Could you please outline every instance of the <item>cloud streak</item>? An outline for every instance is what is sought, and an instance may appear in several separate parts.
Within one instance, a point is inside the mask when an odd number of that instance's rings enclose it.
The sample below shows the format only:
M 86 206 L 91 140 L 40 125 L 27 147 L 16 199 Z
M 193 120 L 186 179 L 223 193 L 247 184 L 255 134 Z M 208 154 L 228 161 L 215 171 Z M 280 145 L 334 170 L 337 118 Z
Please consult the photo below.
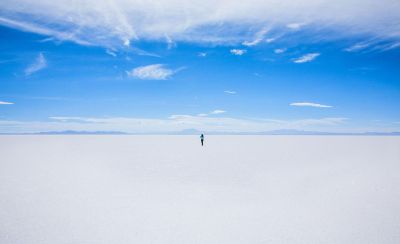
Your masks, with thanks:
M 376 40 L 371 40 L 360 42 L 358 42 L 349 47 L 345 48 L 344 51 L 349 52 L 360 52 L 379 51 L 388 51 L 393 49 L 400 48 L 400 41 L 392 41 L 394 40 L 386 41 L 378 39 L 374 39 Z
M 134 78 L 145 80 L 166 80 L 170 78 L 170 77 L 181 69 L 174 70 L 166 68 L 164 64 L 151 64 L 153 65 L 141 66 L 137 67 L 131 70 L 132 71 L 127 71 L 128 76 Z
M 143 39 L 148 40 L 165 40 L 165 36 L 175 41 L 235 43 L 242 43 L 247 46 L 254 46 L 262 41 L 267 30 L 301 30 L 306 22 L 308 27 L 317 30 L 322 26 L 327 29 L 346 36 L 356 36 L 367 35 L 387 39 L 394 38 L 398 40 L 400 36 L 399 19 L 400 6 L 396 0 L 365 0 L 361 3 L 357 0 L 340 0 L 334 1 L 322 0 L 299 0 L 287 1 L 265 0 L 250 0 L 246 1 L 238 0 L 193 0 L 189 3 L 179 0 L 166 0 L 155 3 L 143 1 L 114 0 L 110 1 L 82 0 L 78 1 L 60 0 L 55 3 L 51 0 L 32 1 L 26 0 L 3 0 L 0 9 L 0 25 L 44 35 L 60 40 L 72 41 L 84 45 L 99 45 L 108 46 L 112 45 L 131 46 L 130 41 Z
M 330 108 L 333 106 L 320 104 L 319 103 L 305 102 L 293 102 L 295 103 L 291 103 L 290 106 L 307 107 L 325 108 Z
M 216 115 L 226 113 L 226 111 L 225 110 L 221 110 L 217 109 L 218 110 L 214 110 L 208 113 L 201 113 L 196 116 L 202 117 L 205 117 L 211 115 Z M 191 116 L 189 115 L 176 115 L 179 116 Z
M 0 101 L 0 105 L 12 105 L 15 103 L 3 101 Z
M 258 44 L 263 41 L 263 40 L 265 36 L 269 30 L 268 28 L 262 28 L 261 30 L 256 33 L 253 40 L 251 41 L 244 41 L 242 44 L 242 45 L 250 47 L 254 46 Z
M 226 111 L 224 110 L 215 110 L 211 112 L 210 113 L 210 114 L 214 114 L 214 115 L 226 113 Z
M 40 53 L 32 64 L 27 67 L 24 71 L 25 75 L 28 76 L 41 70 L 47 67 L 47 61 L 42 53 Z
M 363 43 L 357 43 L 345 49 L 345 51 L 350 52 L 355 52 L 360 51 L 367 48 L 372 44 L 368 43 L 365 43 L 365 42 Z
M 302 27 L 306 25 L 306 23 L 301 22 L 299 23 L 290 23 L 285 26 L 288 28 L 294 30 L 298 30 L 302 28 Z
M 286 52 L 287 49 L 285 48 L 278 48 L 280 49 L 276 49 L 275 48 L 274 53 L 279 54 Z
M 231 48 L 230 53 L 237 56 L 241 56 L 245 54 L 247 51 L 248 50 L 242 49 L 232 49 Z
M 20 30 L 26 32 L 30 32 L 47 36 L 52 37 L 47 40 L 52 40 L 52 39 L 60 41 L 70 41 L 76 43 L 80 45 L 89 46 L 94 45 L 88 41 L 83 40 L 76 36 L 75 32 L 65 32 L 60 30 L 54 29 L 50 26 L 37 24 L 34 23 L 10 19 L 0 16 L 0 25 Z
M 314 60 L 319 56 L 320 56 L 320 53 L 308 53 L 310 54 L 306 54 L 298 58 L 293 59 L 293 62 L 296 63 L 305 63 L 310 62 Z
M 106 49 L 106 53 L 111 56 L 116 57 L 117 57 L 117 55 L 115 51 L 108 49 Z
M 223 92 L 231 95 L 233 95 L 237 93 L 236 91 L 226 90 Z

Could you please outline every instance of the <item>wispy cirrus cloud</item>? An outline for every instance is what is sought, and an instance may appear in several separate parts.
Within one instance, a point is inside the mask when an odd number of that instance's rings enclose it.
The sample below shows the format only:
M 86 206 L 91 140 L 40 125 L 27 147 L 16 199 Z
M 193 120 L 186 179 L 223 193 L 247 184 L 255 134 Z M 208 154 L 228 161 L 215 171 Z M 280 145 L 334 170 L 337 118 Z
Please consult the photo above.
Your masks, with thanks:
M 126 71 L 129 77 L 145 80 L 165 80 L 169 78 L 173 75 L 183 69 L 181 68 L 174 70 L 167 68 L 166 68 L 164 64 L 151 64 L 153 65 L 140 66 L 135 68 L 130 71 Z
M 34 62 L 27 67 L 24 71 L 25 75 L 28 76 L 41 70 L 47 67 L 47 61 L 45 57 L 42 53 L 39 53 L 39 54 L 36 58 Z
M 242 44 L 242 45 L 247 46 L 249 47 L 254 46 L 261 42 L 263 40 L 261 39 L 256 39 L 252 41 L 244 41 Z
M 3 0 L 0 9 L 0 24 L 25 31 L 29 31 L 62 40 L 68 40 L 84 45 L 90 44 L 108 46 L 112 45 L 131 46 L 131 41 L 140 40 L 166 40 L 166 36 L 175 41 L 235 43 L 244 43 L 250 46 L 258 44 L 262 38 L 256 36 L 265 25 L 270 30 L 301 30 L 306 22 L 308 27 L 318 31 L 322 25 L 324 30 L 332 30 L 344 36 L 368 35 L 374 37 L 400 39 L 399 24 L 399 18 L 400 7 L 397 1 L 391 0 L 364 0 L 361 5 L 359 0 L 340 0 L 334 1 L 306 0 L 281 1 L 271 0 L 251 0 L 247 1 L 237 0 L 194 0 L 187 4 L 173 0 L 158 1 L 156 5 L 149 2 L 118 0 L 107 1 L 83 0 L 77 4 L 73 4 L 68 0 L 59 0 L 56 5 L 52 0 L 31 1 L 25 0 Z M 258 35 L 263 36 L 262 32 Z
M 111 56 L 116 57 L 117 55 L 115 51 L 114 50 L 106 49 L 106 53 Z
M 279 54 L 286 52 L 288 50 L 285 48 L 277 48 L 279 49 L 275 49 L 274 52 L 274 53 Z
M 367 48 L 371 45 L 371 43 L 365 42 L 359 42 L 361 43 L 357 43 L 345 49 L 344 50 L 348 52 L 355 52 L 360 51 Z
M 275 41 L 276 41 L 277 38 L 269 38 L 265 39 L 266 44 L 267 43 L 271 43 Z
M 392 42 L 388 43 L 385 45 L 380 46 L 379 49 L 382 51 L 388 51 L 394 49 L 400 48 L 400 41 L 394 41 L 396 42 Z
M 237 93 L 236 91 L 226 90 L 223 92 L 229 94 L 233 95 Z
M 165 34 L 165 38 L 167 45 L 167 49 L 169 50 L 176 47 L 177 46 L 175 42 L 172 40 L 170 36 L 166 35 Z
M 218 110 L 214 110 L 210 112 L 210 114 L 214 114 L 214 115 L 218 114 L 222 114 L 227 112 L 224 110 L 216 109 Z
M 230 53 L 234 55 L 240 56 L 246 53 L 248 51 L 244 49 L 232 49 L 231 48 Z
M 298 30 L 302 27 L 306 25 L 305 23 L 300 22 L 296 22 L 294 23 L 290 23 L 285 26 L 288 28 L 294 30 Z
M 349 47 L 345 48 L 344 51 L 349 52 L 374 51 L 383 52 L 398 48 L 400 48 L 400 41 L 393 40 L 389 40 L 387 41 L 379 39 L 374 39 L 376 40 L 371 40 L 360 42 L 358 42 Z
M 290 103 L 290 106 L 308 107 L 327 108 L 331 108 L 333 106 L 320 104 L 319 103 L 305 102 L 293 102 L 295 103 Z
M 365 0 L 361 3 L 357 0 L 339 0 L 335 1 L 303 0 L 286 1 L 266 0 L 251 0 L 247 1 L 235 0 L 194 0 L 186 4 L 181 1 L 169 0 L 161 1 L 154 5 L 139 1 L 114 0 L 110 1 L 82 0 L 77 4 L 73 4 L 68 0 L 59 0 L 56 5 L 52 0 L 33 1 L 25 0 L 3 0 L 0 9 L 0 24 L 14 28 L 44 35 L 60 40 L 68 40 L 84 45 L 99 45 L 108 46 L 113 45 L 130 46 L 130 42 L 140 39 L 151 40 L 165 40 L 166 36 L 175 41 L 241 43 L 251 46 L 259 43 L 266 31 L 260 31 L 260 27 L 268 26 L 268 30 L 301 30 L 306 22 L 308 28 L 331 30 L 344 36 L 366 35 L 382 38 L 400 38 L 399 25 L 399 18 L 400 7 L 397 1 L 391 0 Z M 334 34 L 331 38 L 336 38 L 338 34 Z
M 196 115 L 199 117 L 206 117 L 210 115 L 216 115 L 226 113 L 226 111 L 224 110 L 216 109 L 218 110 L 214 110 L 208 113 L 202 113 Z M 190 116 L 192 115 L 188 115 L 186 116 Z
M 254 46 L 258 44 L 263 41 L 264 38 L 267 33 L 268 33 L 269 29 L 267 28 L 262 28 L 260 31 L 256 32 L 254 37 L 253 40 L 249 41 L 247 40 L 243 42 L 242 41 L 242 45 L 247 46 L 249 47 Z
M 305 63 L 310 62 L 314 60 L 319 56 L 320 56 L 320 53 L 308 53 L 310 54 L 306 54 L 298 58 L 293 59 L 293 62 L 296 63 Z
M 12 102 L 0 101 L 0 105 L 12 105 L 15 103 Z
M 199 52 L 198 55 L 198 57 L 206 57 L 207 55 L 207 53 L 205 52 Z
M 23 31 L 35 33 L 51 37 L 47 40 L 70 41 L 76 43 L 80 45 L 89 46 L 94 45 L 88 41 L 80 39 L 73 31 L 66 31 L 58 30 L 50 26 L 37 23 L 30 22 L 26 22 L 22 20 L 15 20 L 3 17 L 0 14 L 0 25 L 5 26 Z M 1 8 L 0 6 L 0 10 L 2 10 Z

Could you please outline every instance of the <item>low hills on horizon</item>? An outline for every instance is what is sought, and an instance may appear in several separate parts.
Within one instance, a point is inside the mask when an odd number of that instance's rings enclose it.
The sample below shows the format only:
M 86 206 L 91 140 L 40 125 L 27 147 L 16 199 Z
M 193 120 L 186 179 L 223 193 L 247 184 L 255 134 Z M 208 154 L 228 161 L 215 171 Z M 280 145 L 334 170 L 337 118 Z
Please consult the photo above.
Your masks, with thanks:
M 49 131 L 29 133 L 0 133 L 0 135 L 197 135 L 201 134 L 212 135 L 343 135 L 366 136 L 400 136 L 400 132 L 362 132 L 358 133 L 344 132 L 329 132 L 297 130 L 287 129 L 267 131 L 255 132 L 227 132 L 205 131 L 200 131 L 196 129 L 186 129 L 181 131 L 169 132 L 152 132 L 134 133 L 130 133 L 119 131 L 77 131 L 73 130 L 57 131 Z

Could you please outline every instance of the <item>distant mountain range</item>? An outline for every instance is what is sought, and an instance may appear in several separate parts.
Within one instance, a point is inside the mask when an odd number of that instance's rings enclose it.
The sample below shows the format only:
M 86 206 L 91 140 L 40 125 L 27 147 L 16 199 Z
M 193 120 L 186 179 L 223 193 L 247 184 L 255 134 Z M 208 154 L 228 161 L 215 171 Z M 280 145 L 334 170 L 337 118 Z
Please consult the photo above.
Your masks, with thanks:
M 72 130 L 60 131 L 52 131 L 32 133 L 0 133 L 0 135 L 198 135 L 202 133 L 209 135 L 333 135 L 331 136 L 340 135 L 367 136 L 400 136 L 400 132 L 374 132 L 352 133 L 343 133 L 323 132 L 313 131 L 291 130 L 278 130 L 259 132 L 226 132 L 204 131 L 204 132 L 194 129 L 188 129 L 174 132 L 164 132 L 142 133 L 129 133 L 117 131 L 76 131 Z
M 65 131 L 49 131 L 45 132 L 27 133 L 1 133 L 1 135 L 128 135 L 128 133 L 121 132 L 117 131 L 81 131 L 67 130 Z
M 313 131 L 291 130 L 278 130 L 259 132 L 215 132 L 211 131 L 207 132 L 203 132 L 193 129 L 187 129 L 189 130 L 184 130 L 177 132 L 172 133 L 168 133 L 168 134 L 179 135 L 197 135 L 202 133 L 210 135 L 368 135 L 381 135 L 400 136 L 400 132 L 374 132 L 352 133 L 343 133 L 323 132 Z

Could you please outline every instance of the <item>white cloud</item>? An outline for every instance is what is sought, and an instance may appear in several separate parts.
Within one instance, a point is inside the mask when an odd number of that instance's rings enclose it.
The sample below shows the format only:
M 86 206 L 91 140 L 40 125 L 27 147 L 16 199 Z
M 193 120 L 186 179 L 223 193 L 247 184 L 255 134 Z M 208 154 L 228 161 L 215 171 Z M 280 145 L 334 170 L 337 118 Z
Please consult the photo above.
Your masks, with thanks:
M 275 41 L 277 39 L 275 38 L 268 38 L 265 40 L 267 43 L 271 43 Z
M 303 25 L 304 27 L 305 23 L 289 23 L 291 24 L 287 24 L 286 27 L 293 30 L 299 30 Z
M 398 48 L 400 48 L 400 42 L 394 42 L 384 45 L 381 47 L 379 48 L 383 51 L 386 51 Z
M 215 110 L 209 113 L 212 114 L 219 114 L 226 113 L 226 111 L 222 110 Z
M 210 115 L 214 115 L 226 113 L 226 111 L 222 110 L 220 110 L 216 109 L 218 110 L 214 110 L 208 113 L 200 113 L 196 115 L 199 117 L 206 117 Z M 185 117 L 193 117 L 190 115 L 174 115 L 170 116 L 170 118 Z
M 242 45 L 247 46 L 249 47 L 254 46 L 261 42 L 263 40 L 261 39 L 256 39 L 252 41 L 244 41 L 242 44 Z
M 320 56 L 320 53 L 308 53 L 310 54 L 306 54 L 298 58 L 294 59 L 293 60 L 294 63 L 304 63 L 313 61 L 313 60 L 319 56 Z
M 276 49 L 273 51 L 277 54 L 280 54 L 286 52 L 287 49 L 285 48 L 279 48 L 281 49 Z
M 207 55 L 207 53 L 205 52 L 202 52 L 198 53 L 198 56 L 201 57 L 206 57 Z
M 316 29 L 333 30 L 335 34 L 331 38 L 336 38 L 338 33 L 344 36 L 360 36 L 365 34 L 380 38 L 400 38 L 399 19 L 400 6 L 396 0 L 365 0 L 361 2 L 357 0 L 306 0 L 281 1 L 271 0 L 193 0 L 186 2 L 179 0 L 165 0 L 156 2 L 120 0 L 107 1 L 87 0 L 76 1 L 64 0 L 42 0 L 38 1 L 26 0 L 2 0 L 0 9 L 1 15 L 0 24 L 14 28 L 46 35 L 61 40 L 70 40 L 84 45 L 91 44 L 107 46 L 112 45 L 130 46 L 130 40 L 144 39 L 149 40 L 164 40 L 165 34 L 175 41 L 239 43 L 246 41 L 250 44 L 258 39 L 252 39 L 261 27 L 267 26 L 271 30 L 288 29 L 299 29 L 305 24 Z
M 83 40 L 76 36 L 76 33 L 72 32 L 66 32 L 59 30 L 54 29 L 50 26 L 24 22 L 25 21 L 14 20 L 2 17 L 0 17 L 0 25 L 1 25 L 27 32 L 31 32 L 51 37 L 45 41 L 54 39 L 60 41 L 70 41 L 76 43 L 80 45 L 89 46 L 94 45 L 88 41 Z M 0 9 L 1 12 L 1 6 Z
M 161 64 L 151 64 L 153 65 L 141 66 L 137 67 L 131 70 L 132 71 L 127 71 L 128 76 L 140 79 L 147 80 L 165 80 L 169 78 L 174 74 L 180 70 L 181 69 L 175 70 L 165 68 L 165 65 Z
M 196 115 L 199 117 L 207 117 L 209 115 L 218 114 L 222 114 L 227 112 L 224 110 L 217 109 L 215 110 L 214 110 L 207 114 L 208 113 L 202 113 Z M 191 117 L 191 115 L 173 115 L 169 118 L 184 117 Z
M 400 42 L 391 40 L 389 41 L 382 41 L 378 39 L 377 40 L 367 41 L 355 43 L 355 44 L 349 47 L 344 49 L 344 51 L 351 52 L 357 52 L 366 50 L 369 51 L 386 51 L 398 48 L 400 47 Z
M 29 76 L 30 75 L 43 69 L 47 67 L 47 62 L 43 54 L 41 53 L 39 53 L 39 54 L 34 62 L 25 69 L 25 75 Z
M 165 35 L 165 37 L 167 45 L 167 49 L 169 50 L 176 47 L 176 43 L 167 35 Z
M 329 108 L 333 107 L 329 105 L 317 104 L 319 103 L 305 102 L 293 102 L 295 103 L 291 103 L 290 106 L 301 106 L 312 107 L 325 108 Z
M 129 39 L 125 39 L 124 41 L 123 39 L 123 45 L 127 47 L 130 47 L 130 40 Z
M 252 47 L 250 46 L 254 46 L 260 43 L 264 38 L 266 34 L 269 30 L 268 28 L 263 28 L 255 34 L 254 39 L 250 41 L 244 41 L 242 44 L 242 45 Z
M 240 56 L 246 53 L 248 51 L 244 49 L 231 49 L 230 52 L 231 54 Z
M 196 115 L 199 117 L 205 117 L 210 115 L 214 115 L 226 113 L 226 111 L 222 110 L 214 110 L 208 113 L 202 113 Z M 191 117 L 191 115 L 173 115 L 174 119 L 177 116 L 181 117 L 183 116 L 187 116 Z
M 3 101 L 0 101 L 0 105 L 11 105 L 15 103 Z
M 106 49 L 106 53 L 110 55 L 111 56 L 116 57 L 117 55 L 115 52 L 115 51 L 108 49 Z
M 363 42 L 365 43 L 357 43 L 352 46 L 345 49 L 345 51 L 350 52 L 354 52 L 362 50 L 369 47 L 370 45 L 370 43 L 369 43 Z
M 224 93 L 231 94 L 235 94 L 238 92 L 235 91 L 225 90 Z

